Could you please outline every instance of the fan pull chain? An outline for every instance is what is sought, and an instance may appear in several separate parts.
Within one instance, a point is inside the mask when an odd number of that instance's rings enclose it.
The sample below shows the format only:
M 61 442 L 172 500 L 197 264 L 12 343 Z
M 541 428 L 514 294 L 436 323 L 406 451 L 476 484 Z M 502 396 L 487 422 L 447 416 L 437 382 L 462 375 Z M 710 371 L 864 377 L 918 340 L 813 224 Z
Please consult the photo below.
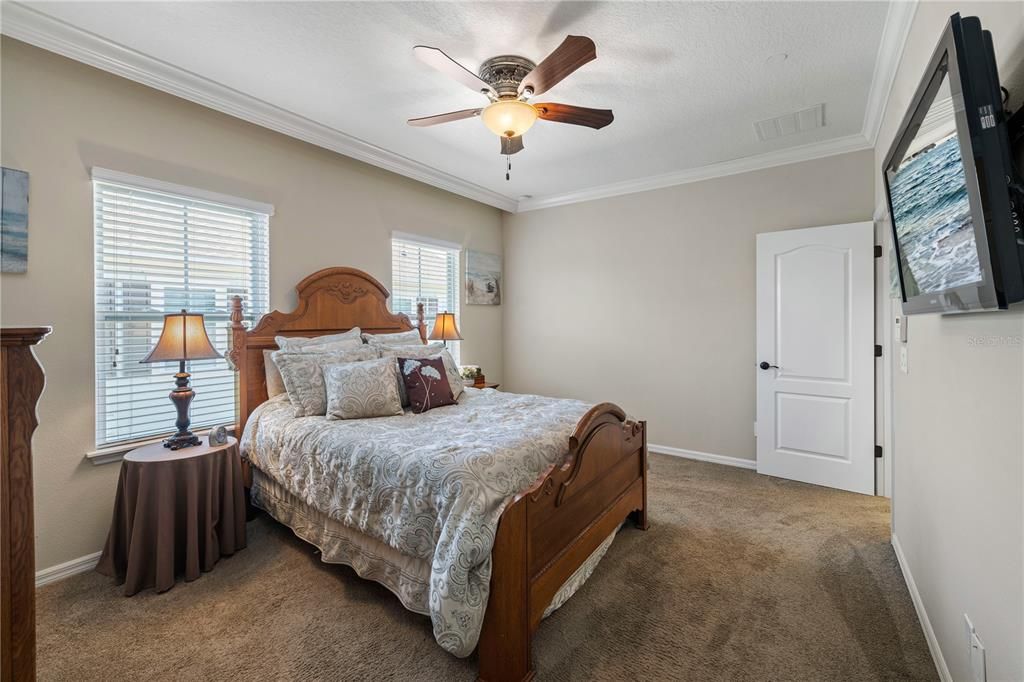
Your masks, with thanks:
M 510 181 L 510 169 L 511 171 L 510 155 L 506 154 L 507 167 L 506 172 L 506 181 Z

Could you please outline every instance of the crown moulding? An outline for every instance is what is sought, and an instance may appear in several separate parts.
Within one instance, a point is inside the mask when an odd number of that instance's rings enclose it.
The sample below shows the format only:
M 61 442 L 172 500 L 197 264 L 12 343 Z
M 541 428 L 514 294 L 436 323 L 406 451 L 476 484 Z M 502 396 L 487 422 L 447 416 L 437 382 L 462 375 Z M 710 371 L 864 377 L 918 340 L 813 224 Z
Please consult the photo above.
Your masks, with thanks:
M 470 199 L 508 211 L 515 211 L 517 202 L 500 194 L 425 165 L 188 71 L 128 48 L 44 14 L 24 4 L 4 1 L 1 32 L 10 37 L 246 121 Z
M 1 32 L 10 37 L 283 134 L 464 197 L 513 213 L 653 190 L 873 148 L 919 0 L 894 0 L 889 6 L 874 69 L 861 133 L 820 142 L 668 173 L 567 192 L 518 200 L 436 169 L 168 63 L 133 50 L 49 16 L 21 3 L 3 2 Z

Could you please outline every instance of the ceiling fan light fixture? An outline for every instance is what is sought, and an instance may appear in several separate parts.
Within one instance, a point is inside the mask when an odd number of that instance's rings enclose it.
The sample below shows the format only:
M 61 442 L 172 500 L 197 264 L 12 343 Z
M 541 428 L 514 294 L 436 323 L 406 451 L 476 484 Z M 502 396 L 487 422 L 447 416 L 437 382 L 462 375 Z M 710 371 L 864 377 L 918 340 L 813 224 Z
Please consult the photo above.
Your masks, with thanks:
M 481 112 L 481 117 L 486 127 L 495 134 L 502 137 L 515 137 L 520 136 L 532 126 L 538 117 L 538 111 L 531 105 L 517 99 L 503 99 L 489 105 Z

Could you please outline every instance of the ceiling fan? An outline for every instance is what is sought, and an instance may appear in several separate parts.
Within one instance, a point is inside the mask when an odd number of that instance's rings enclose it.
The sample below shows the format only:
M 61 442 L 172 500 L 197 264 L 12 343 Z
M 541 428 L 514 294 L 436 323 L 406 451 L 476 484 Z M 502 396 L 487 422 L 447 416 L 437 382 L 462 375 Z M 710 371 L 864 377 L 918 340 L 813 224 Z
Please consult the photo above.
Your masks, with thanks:
M 480 108 L 462 110 L 408 120 L 409 126 L 424 127 L 480 116 L 487 128 L 501 138 L 500 154 L 509 156 L 523 150 L 522 135 L 539 119 L 600 129 L 611 123 L 614 118 L 612 110 L 596 109 L 553 103 L 532 104 L 528 100 L 547 91 L 582 66 L 596 58 L 596 46 L 589 37 L 569 35 L 554 51 L 538 64 L 518 55 L 505 55 L 490 58 L 481 65 L 477 76 L 436 47 L 414 46 L 414 53 L 420 60 L 488 98 L 490 103 Z

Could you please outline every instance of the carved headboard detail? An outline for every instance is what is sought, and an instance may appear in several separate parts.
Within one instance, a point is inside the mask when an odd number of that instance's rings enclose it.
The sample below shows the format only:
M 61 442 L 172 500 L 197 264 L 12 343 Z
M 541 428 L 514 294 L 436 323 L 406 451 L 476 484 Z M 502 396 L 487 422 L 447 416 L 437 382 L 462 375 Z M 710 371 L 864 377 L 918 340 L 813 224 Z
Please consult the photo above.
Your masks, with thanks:
M 236 434 L 240 435 L 248 417 L 256 407 L 268 399 L 262 351 L 278 349 L 274 336 L 299 336 L 308 337 L 339 333 L 358 327 L 368 333 L 389 333 L 419 329 L 421 341 L 426 342 L 426 329 L 422 304 L 418 304 L 416 325 L 404 314 L 393 314 L 386 305 L 390 294 L 380 282 L 361 270 L 345 267 L 325 268 L 310 275 L 296 286 L 298 301 L 295 311 L 284 313 L 276 310 L 266 314 L 248 331 L 245 326 L 241 298 L 233 297 L 231 307 L 231 347 L 227 355 L 237 371 L 238 421 Z

